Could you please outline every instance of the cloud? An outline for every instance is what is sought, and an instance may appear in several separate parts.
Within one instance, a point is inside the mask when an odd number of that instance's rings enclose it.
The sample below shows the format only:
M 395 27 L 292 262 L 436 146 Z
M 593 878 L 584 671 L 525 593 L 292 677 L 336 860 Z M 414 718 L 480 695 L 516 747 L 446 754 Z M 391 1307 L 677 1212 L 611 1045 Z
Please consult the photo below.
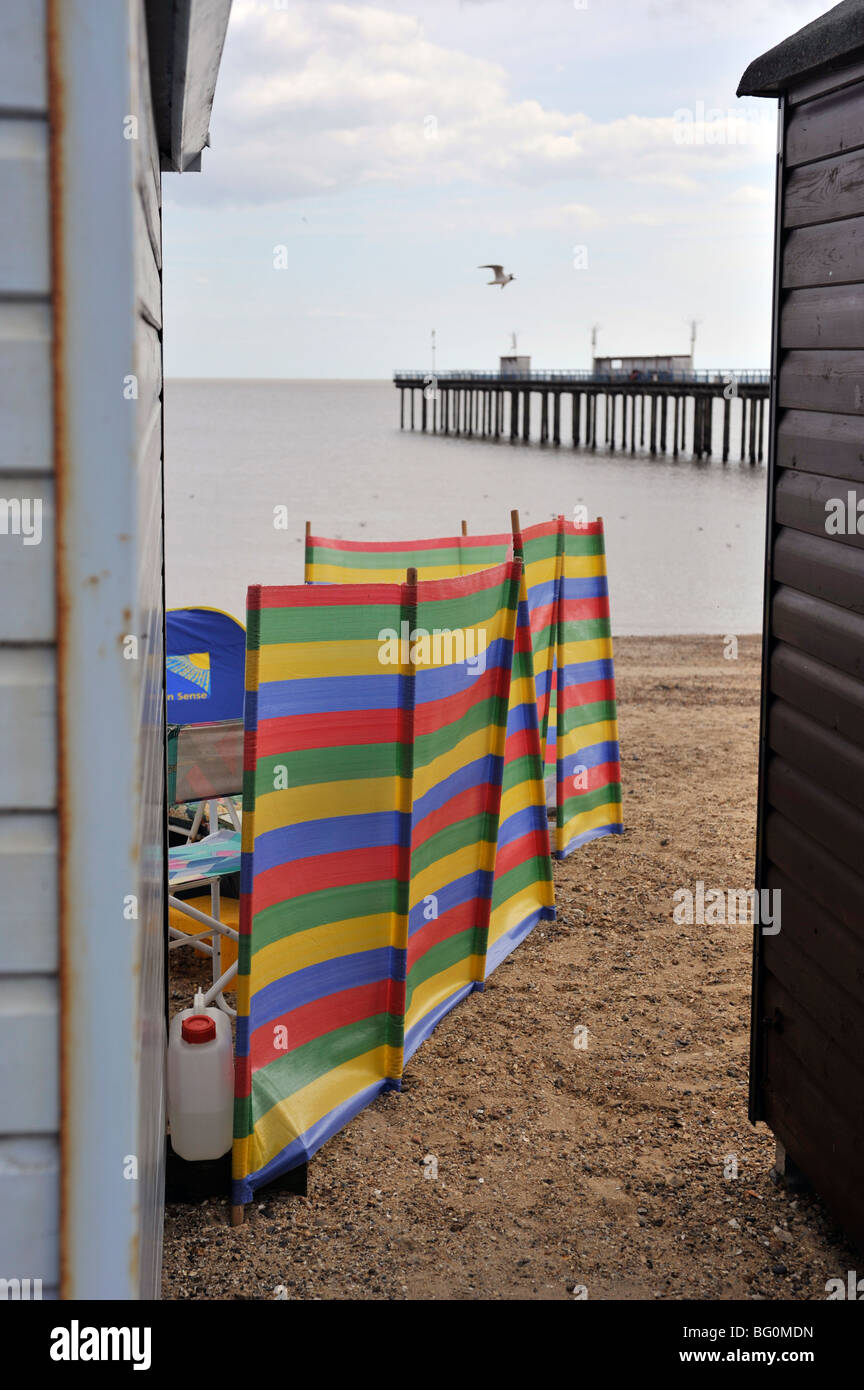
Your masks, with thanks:
M 699 169 L 750 165 L 760 158 L 760 145 L 695 142 L 683 146 L 674 113 L 596 121 L 583 113 L 550 109 L 537 100 L 513 98 L 508 73 L 497 63 L 430 40 L 416 16 L 371 6 L 294 0 L 283 9 L 271 0 L 240 0 L 234 7 L 214 112 L 212 149 L 206 153 L 207 172 L 194 189 L 184 187 L 183 200 L 260 205 L 354 188 L 381 187 L 455 188 L 460 185 L 529 188 L 560 180 L 631 179 L 692 193 Z

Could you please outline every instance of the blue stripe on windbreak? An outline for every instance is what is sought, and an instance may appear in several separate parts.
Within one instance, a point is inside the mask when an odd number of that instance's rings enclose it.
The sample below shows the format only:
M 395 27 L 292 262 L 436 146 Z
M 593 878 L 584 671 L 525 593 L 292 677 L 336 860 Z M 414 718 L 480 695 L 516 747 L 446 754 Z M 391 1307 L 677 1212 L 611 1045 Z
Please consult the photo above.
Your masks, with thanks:
M 241 894 L 247 895 L 251 893 L 254 876 L 254 865 L 253 852 L 241 852 L 240 861 L 240 886 Z
M 400 673 L 398 666 L 382 666 L 381 672 L 370 675 L 331 676 L 318 678 L 289 679 L 260 683 L 259 690 L 261 718 L 271 719 L 290 716 L 361 710 L 397 709 L 399 705 L 398 681 Z
M 563 578 L 563 597 L 565 601 L 570 600 L 577 601 L 583 599 L 608 596 L 608 578 L 604 576 L 581 578 Z
M 437 903 L 437 918 L 441 917 L 447 912 L 475 898 L 482 899 L 491 897 L 494 877 L 493 873 L 479 869 L 439 888 L 434 893 Z M 428 920 L 424 917 L 425 897 L 409 911 L 409 938 L 426 925 Z
M 608 763 L 616 763 L 620 761 L 620 744 L 615 741 L 607 741 L 588 746 L 559 760 L 558 765 L 558 782 L 563 781 L 575 775 L 580 766 L 589 769 Z
M 555 603 L 557 580 L 554 579 L 527 586 L 528 603 L 529 609 L 532 613 L 537 609 Z
M 512 640 L 496 639 L 481 653 L 475 653 L 475 658 L 447 665 L 416 664 L 414 668 L 417 707 L 462 693 L 486 670 L 497 667 L 508 669 L 512 662 Z M 432 658 L 432 649 L 430 649 L 430 662 Z
M 496 785 L 500 782 L 503 770 L 503 759 L 490 754 L 475 760 L 451 774 L 424 794 L 414 803 L 413 814 L 414 825 L 418 824 L 423 818 L 445 806 L 450 800 L 468 789 L 488 783 Z
M 259 715 L 259 709 L 258 694 L 257 690 L 251 690 L 247 689 L 244 694 L 244 731 L 257 730 Z
M 505 735 L 509 738 L 513 734 L 525 730 L 538 730 L 537 708 L 535 700 L 513 706 L 509 709 Z
M 295 860 L 325 854 L 334 854 L 348 850 L 377 848 L 390 845 L 398 846 L 411 818 L 409 814 L 395 811 L 384 811 L 311 820 L 294 825 L 279 827 L 255 836 L 255 872 L 259 873 Z
M 585 662 L 572 661 L 561 669 L 562 685 L 566 687 L 604 680 L 612 679 L 614 675 L 614 662 L 610 659 L 598 659 Z
M 388 980 L 404 968 L 405 952 L 389 946 L 338 957 L 312 965 L 281 978 L 254 993 L 250 1006 L 250 1027 L 251 1033 L 267 1022 L 303 1005 L 325 997 L 361 986 Z
M 623 823 L 610 823 L 610 825 L 595 827 L 576 837 L 568 843 L 565 849 L 561 851 L 554 851 L 552 857 L 558 860 L 564 859 L 576 849 L 593 840 L 613 834 L 624 834 Z
M 504 846 L 539 828 L 543 828 L 547 819 L 546 808 L 544 804 L 527 806 L 512 815 L 499 825 L 498 846 L 499 850 Z

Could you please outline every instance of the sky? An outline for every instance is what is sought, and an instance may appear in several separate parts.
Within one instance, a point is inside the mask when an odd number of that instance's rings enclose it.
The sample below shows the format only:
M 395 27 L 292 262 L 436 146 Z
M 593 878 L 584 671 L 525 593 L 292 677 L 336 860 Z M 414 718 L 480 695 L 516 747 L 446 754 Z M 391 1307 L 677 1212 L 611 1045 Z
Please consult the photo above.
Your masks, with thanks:
M 829 8 L 825 0 L 500 0 L 383 0 L 377 4 L 307 0 L 234 0 L 202 172 L 163 178 L 165 354 L 168 377 L 387 379 L 396 368 L 430 369 L 434 329 L 438 368 L 495 369 L 513 334 L 535 368 L 589 367 L 592 326 L 598 325 L 598 354 L 613 356 L 688 352 L 693 319 L 697 320 L 696 367 L 761 367 L 769 363 L 776 101 L 735 98 L 738 81 L 750 61 Z M 489 261 L 517 277 L 504 289 L 487 286 Z

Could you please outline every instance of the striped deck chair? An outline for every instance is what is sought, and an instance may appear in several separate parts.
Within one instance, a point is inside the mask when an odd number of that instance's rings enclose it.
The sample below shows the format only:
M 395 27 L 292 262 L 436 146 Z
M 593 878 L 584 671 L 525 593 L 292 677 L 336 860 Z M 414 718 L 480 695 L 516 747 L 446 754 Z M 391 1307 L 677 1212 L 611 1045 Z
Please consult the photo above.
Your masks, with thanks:
M 484 982 L 521 565 L 511 561 L 476 575 L 418 584 L 331 584 L 249 589 L 242 896 L 236 1061 L 234 1204 L 242 1207 L 260 1185 L 301 1164 L 377 1095 L 400 1086 L 405 1061 L 451 1007 Z M 437 629 L 455 635 L 449 651 L 418 648 L 409 634 Z M 482 663 L 464 659 L 470 644 L 479 655 L 481 629 L 486 639 Z

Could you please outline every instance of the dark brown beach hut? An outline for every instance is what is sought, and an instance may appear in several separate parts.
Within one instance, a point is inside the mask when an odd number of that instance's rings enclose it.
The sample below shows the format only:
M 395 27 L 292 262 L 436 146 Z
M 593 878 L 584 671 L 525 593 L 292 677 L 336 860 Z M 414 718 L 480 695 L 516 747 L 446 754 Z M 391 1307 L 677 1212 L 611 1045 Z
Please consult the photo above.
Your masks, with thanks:
M 846 0 L 751 64 L 740 83 L 739 95 L 779 99 L 773 343 L 756 889 L 781 891 L 781 930 L 774 935 L 755 929 L 750 1118 L 766 1121 L 776 1136 L 780 1170 L 800 1169 L 854 1240 L 864 1244 L 864 0 Z

